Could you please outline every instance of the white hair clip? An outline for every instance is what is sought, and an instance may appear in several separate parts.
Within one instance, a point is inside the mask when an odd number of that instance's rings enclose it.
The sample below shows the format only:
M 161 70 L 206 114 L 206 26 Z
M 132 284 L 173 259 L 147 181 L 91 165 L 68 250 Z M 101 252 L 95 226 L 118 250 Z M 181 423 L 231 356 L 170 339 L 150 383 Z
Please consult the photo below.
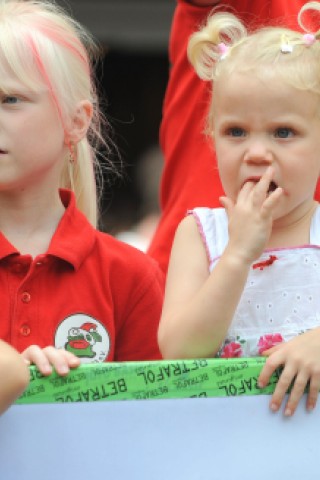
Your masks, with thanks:
M 307 33 L 303 35 L 303 41 L 306 46 L 310 46 L 314 44 L 316 40 L 315 34 Z
M 218 51 L 220 54 L 220 60 L 221 60 L 225 59 L 229 50 L 229 47 L 224 43 L 222 42 L 217 45 Z
M 284 33 L 281 38 L 281 52 L 285 54 L 290 53 L 292 53 L 293 49 L 293 45 L 289 43 L 289 41 L 286 35 Z
M 281 46 L 281 52 L 286 54 L 287 53 L 292 53 L 293 49 L 293 45 L 291 45 L 288 43 L 282 43 Z

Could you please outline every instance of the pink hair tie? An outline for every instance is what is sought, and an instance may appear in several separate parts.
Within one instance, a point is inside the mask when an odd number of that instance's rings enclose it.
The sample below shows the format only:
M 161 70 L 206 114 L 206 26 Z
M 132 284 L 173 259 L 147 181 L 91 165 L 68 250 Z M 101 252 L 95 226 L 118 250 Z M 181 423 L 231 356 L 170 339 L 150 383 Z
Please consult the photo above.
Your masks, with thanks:
M 316 36 L 310 33 L 307 33 L 303 35 L 303 41 L 307 47 L 313 45 L 316 40 Z
M 222 42 L 217 45 L 218 51 L 220 54 L 220 59 L 223 60 L 226 56 L 228 52 L 229 48 L 225 43 Z

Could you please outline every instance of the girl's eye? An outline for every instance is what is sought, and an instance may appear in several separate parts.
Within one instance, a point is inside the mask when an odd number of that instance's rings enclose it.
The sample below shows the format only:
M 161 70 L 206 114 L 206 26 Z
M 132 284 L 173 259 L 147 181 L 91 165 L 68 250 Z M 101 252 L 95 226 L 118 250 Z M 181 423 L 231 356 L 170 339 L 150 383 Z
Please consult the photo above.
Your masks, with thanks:
M 293 132 L 291 128 L 285 127 L 281 127 L 277 129 L 276 129 L 275 133 L 275 137 L 280 138 L 288 138 L 292 136 L 293 134 Z
M 240 137 L 245 136 L 245 132 L 242 128 L 238 127 L 232 127 L 228 129 L 227 133 L 229 136 L 236 137 Z
M 15 104 L 19 102 L 21 100 L 16 96 L 8 96 L 10 95 L 3 97 L 2 102 L 2 103 L 9 104 Z

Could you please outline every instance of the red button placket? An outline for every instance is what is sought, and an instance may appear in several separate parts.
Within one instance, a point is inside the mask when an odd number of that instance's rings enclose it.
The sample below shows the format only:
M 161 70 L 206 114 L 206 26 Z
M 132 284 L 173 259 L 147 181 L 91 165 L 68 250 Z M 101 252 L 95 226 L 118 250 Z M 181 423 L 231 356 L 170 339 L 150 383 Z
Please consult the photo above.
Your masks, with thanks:
M 32 344 L 36 344 L 38 339 L 34 338 L 35 330 L 35 325 L 37 321 L 38 304 L 37 300 L 36 287 L 38 281 L 38 277 L 44 262 L 38 260 L 33 262 L 21 269 L 15 265 L 11 272 L 21 279 L 17 285 L 12 319 L 13 331 L 13 343 L 19 350 L 23 350 Z

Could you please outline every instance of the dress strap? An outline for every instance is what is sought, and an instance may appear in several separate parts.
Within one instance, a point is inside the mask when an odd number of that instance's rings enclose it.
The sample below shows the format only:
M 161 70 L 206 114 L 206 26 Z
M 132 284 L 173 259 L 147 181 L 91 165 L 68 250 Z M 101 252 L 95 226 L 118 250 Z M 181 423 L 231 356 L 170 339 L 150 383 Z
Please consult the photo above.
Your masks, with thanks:
M 228 239 L 228 221 L 226 213 L 223 208 L 218 208 L 212 209 L 204 207 L 200 207 L 187 212 L 195 218 L 198 228 L 206 250 L 210 266 L 215 259 L 222 254 L 226 246 Z
M 320 245 L 320 206 L 319 204 L 317 208 L 315 211 L 311 221 L 310 230 L 310 244 L 313 245 Z
M 195 218 L 203 243 L 206 250 L 210 266 L 210 271 L 213 261 L 222 254 L 228 242 L 228 219 L 224 208 L 216 208 L 212 209 L 204 207 L 199 207 L 187 212 Z M 316 209 L 311 221 L 310 230 L 310 245 L 320 245 L 320 204 Z

